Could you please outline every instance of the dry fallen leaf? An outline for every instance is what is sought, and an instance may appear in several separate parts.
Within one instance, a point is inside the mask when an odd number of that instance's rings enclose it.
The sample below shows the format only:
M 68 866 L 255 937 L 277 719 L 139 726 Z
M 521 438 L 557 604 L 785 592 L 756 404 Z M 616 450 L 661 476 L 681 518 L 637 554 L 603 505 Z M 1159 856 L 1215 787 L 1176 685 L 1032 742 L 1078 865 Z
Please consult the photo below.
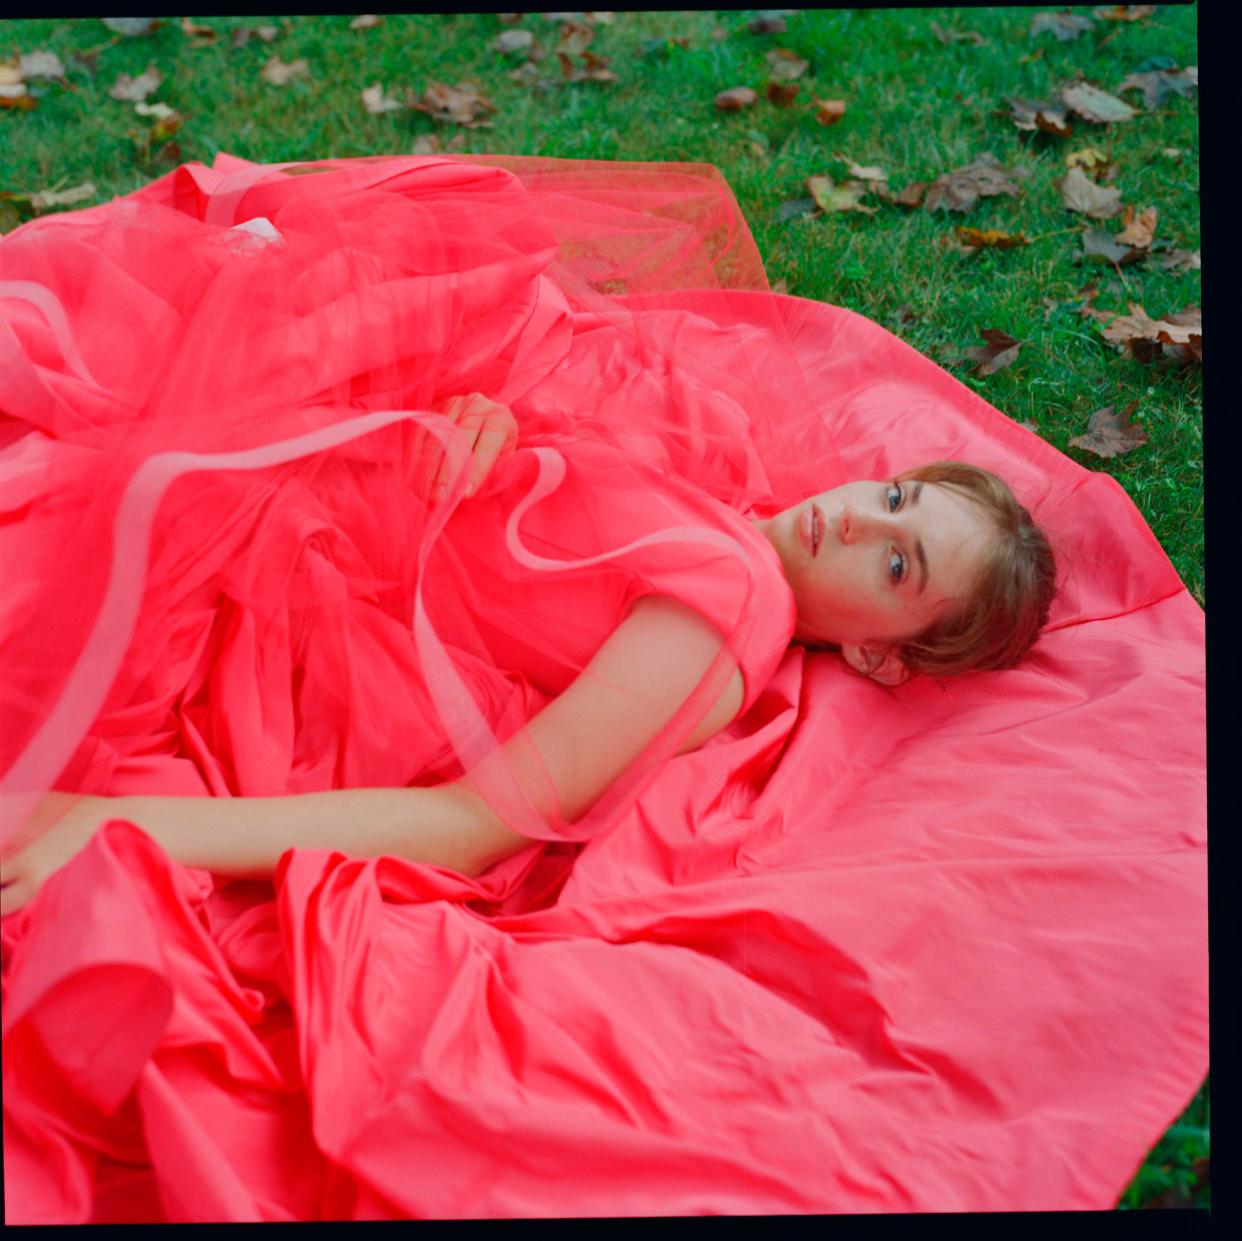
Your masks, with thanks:
M 561 28 L 559 40 L 554 50 L 559 55 L 573 56 L 582 54 L 593 40 L 594 36 L 594 29 L 589 25 L 577 22 L 567 21 Z
M 40 77 L 64 80 L 64 70 L 62 62 L 56 54 L 45 51 L 37 51 L 20 55 L 20 73 L 26 79 Z
M 754 104 L 757 98 L 756 92 L 752 89 L 747 87 L 736 87 L 719 92 L 716 96 L 714 102 L 717 109 L 724 111 L 736 111 Z
M 309 65 L 305 59 L 299 59 L 289 63 L 285 63 L 277 56 L 272 56 L 261 71 L 260 76 L 266 81 L 273 85 L 282 86 L 295 78 L 309 77 Z
M 1180 358 L 1183 362 L 1202 361 L 1202 328 L 1200 307 L 1192 306 L 1158 320 L 1151 319 L 1140 304 L 1130 302 L 1128 314 L 1115 316 L 1100 332 L 1104 338 L 1143 362 L 1149 362 L 1160 353 Z
M 918 208 L 923 202 L 929 186 L 927 182 L 919 181 L 909 182 L 904 188 L 896 194 L 891 196 L 888 200 L 899 206 L 911 209 Z
M 29 199 L 31 206 L 40 211 L 49 207 L 70 205 L 92 198 L 96 195 L 96 189 L 93 183 L 85 182 L 80 185 L 57 191 L 40 191 L 30 195 Z
M 1183 71 L 1160 70 L 1143 73 L 1132 73 L 1125 78 L 1116 89 L 1121 93 L 1130 90 L 1139 90 L 1143 95 L 1145 108 L 1150 111 L 1161 106 L 1173 95 L 1188 97 L 1197 86 L 1197 72 L 1193 74 L 1188 69 Z
M 1097 19 L 1124 22 L 1132 22 L 1152 16 L 1156 9 L 1156 5 L 1144 4 L 1136 5 L 1120 5 L 1099 7 L 1093 10 L 1093 14 Z
M 798 82 L 782 82 L 773 80 L 768 83 L 766 94 L 767 99 L 776 106 L 784 108 L 791 106 L 795 102 L 799 89 Z
M 368 113 L 375 115 L 401 110 L 405 107 L 404 102 L 392 96 L 385 96 L 382 84 L 377 82 L 362 91 L 361 96 L 365 107 Z
M 411 153 L 417 155 L 437 153 L 441 151 L 441 145 L 438 135 L 434 133 L 419 134 L 412 143 Z
M 1180 249 L 1173 249 L 1160 261 L 1159 266 L 1167 271 L 1201 270 L 1200 251 L 1192 252 Z
M 773 213 L 776 221 L 783 223 L 795 219 L 813 216 L 816 212 L 816 204 L 813 198 L 806 197 L 786 201 L 779 205 Z
M 805 181 L 817 208 L 824 212 L 858 211 L 867 214 L 874 214 L 879 208 L 861 205 L 860 198 L 872 190 L 865 182 L 852 180 L 836 185 L 828 176 L 811 176 Z
M 230 41 L 230 47 L 235 49 L 244 46 L 252 36 L 269 43 L 275 40 L 280 33 L 277 27 L 264 25 L 254 28 L 237 28 L 233 30 Z
M 827 126 L 840 122 L 846 111 L 846 101 L 837 99 L 830 100 L 814 99 L 814 105 L 816 109 L 815 119 L 819 124 Z
M 860 180 L 887 183 L 887 173 L 881 168 L 877 166 L 861 166 L 839 152 L 835 152 L 833 158 L 844 163 L 850 176 Z
M 162 23 L 160 19 L 147 17 L 137 18 L 102 18 L 101 20 L 106 27 L 122 37 L 141 37 L 151 35 Z
M 1129 421 L 1140 402 L 1134 401 L 1118 414 L 1111 405 L 1093 412 L 1090 416 L 1086 433 L 1069 439 L 1069 445 L 1101 457 L 1110 458 L 1130 452 L 1147 442 L 1147 437 L 1141 426 Z
M 1123 228 L 1116 238 L 1119 243 L 1145 249 L 1150 247 L 1154 237 L 1158 214 L 1156 207 L 1149 207 L 1136 214 L 1132 207 L 1127 207 L 1123 222 Z
M 567 54 L 560 52 L 556 53 L 562 72 L 563 79 L 571 82 L 592 81 L 609 83 L 619 81 L 619 75 L 607 68 L 611 58 L 598 56 L 589 51 L 585 51 L 580 54 L 584 65 L 576 66 Z
M 794 52 L 785 48 L 775 48 L 768 52 L 766 56 L 772 79 L 776 81 L 793 81 L 802 75 L 809 66 L 809 62 L 801 58 Z
M 985 153 L 969 164 L 942 175 L 928 189 L 923 205 L 928 210 L 944 209 L 962 211 L 970 210 L 979 198 L 1003 194 L 1017 196 L 1019 188 L 1012 178 L 1017 174 L 1002 167 L 991 153 Z
M 1022 343 L 998 329 L 985 329 L 980 332 L 980 336 L 987 342 L 985 347 L 972 348 L 965 351 L 965 356 L 979 363 L 974 369 L 974 373 L 983 376 L 989 375 L 1012 364 L 1018 354 Z
M 108 93 L 114 99 L 136 102 L 144 100 L 159 87 L 163 80 L 163 76 L 155 66 L 151 65 L 142 73 L 134 78 L 122 72 Z
M 1102 150 L 1096 147 L 1086 147 L 1070 153 L 1065 156 L 1065 163 L 1068 169 L 1079 168 L 1087 175 L 1099 174 L 1104 175 L 1108 169 L 1112 167 L 1109 156 Z
M 218 32 L 212 28 L 194 23 L 189 17 L 182 17 L 180 27 L 184 35 L 193 41 L 191 47 L 202 47 L 214 42 L 218 36 Z
M 409 106 L 430 115 L 432 119 L 444 123 L 453 123 L 468 128 L 490 127 L 490 122 L 479 119 L 484 113 L 495 113 L 496 106 L 472 84 L 458 83 L 456 87 L 432 81 L 426 85 L 422 100 L 410 101 Z
M 955 233 L 958 241 L 964 249 L 973 251 L 982 248 L 995 248 L 1008 249 L 1028 244 L 1028 240 L 1023 233 L 1010 234 L 997 229 L 988 229 L 984 230 L 961 226 L 957 226 Z
M 1111 234 L 1104 230 L 1090 229 L 1082 233 L 1083 256 L 1089 258 L 1100 258 L 1119 266 L 1135 262 L 1144 257 L 1147 252 L 1140 248 L 1128 246 L 1118 242 Z
M 748 31 L 753 34 L 785 33 L 787 29 L 786 17 L 792 15 L 794 11 L 790 10 L 768 10 L 759 12 L 756 17 L 750 20 L 747 25 Z
M 1028 35 L 1033 38 L 1044 32 L 1052 33 L 1058 41 L 1071 41 L 1093 28 L 1093 22 L 1088 17 L 1064 13 L 1045 12 L 1034 15 Z
M 976 47 L 986 45 L 987 41 L 982 35 L 975 31 L 965 31 L 943 27 L 933 20 L 929 24 L 934 37 L 943 44 L 948 44 L 964 41 L 972 42 Z
M 1007 102 L 1012 112 L 1012 119 L 1015 126 L 1025 131 L 1039 130 L 1063 137 L 1067 136 L 1073 131 L 1068 119 L 1067 110 L 1064 105 L 1048 101 L 1033 101 L 1017 98 L 1009 98 Z
M 1120 123 L 1133 118 L 1137 113 L 1122 100 L 1087 83 L 1083 82 L 1064 87 L 1060 94 L 1066 106 L 1090 122 L 1102 124 Z
M 500 53 L 508 55 L 529 50 L 534 42 L 534 34 L 528 30 L 507 30 L 500 33 L 492 44 L 493 49 Z
M 382 23 L 383 19 L 380 15 L 357 15 L 349 24 L 349 28 L 357 30 L 372 28 Z
M 139 115 L 146 117 L 154 117 L 160 120 L 167 120 L 177 115 L 174 109 L 165 103 L 158 101 L 150 104 L 140 101 L 135 103 L 135 112 Z
M 1094 219 L 1105 219 L 1114 217 L 1122 211 L 1120 190 L 1101 186 L 1088 178 L 1078 166 L 1072 166 L 1060 181 L 1054 182 L 1054 186 L 1060 190 L 1063 205 L 1067 209 L 1084 214 Z

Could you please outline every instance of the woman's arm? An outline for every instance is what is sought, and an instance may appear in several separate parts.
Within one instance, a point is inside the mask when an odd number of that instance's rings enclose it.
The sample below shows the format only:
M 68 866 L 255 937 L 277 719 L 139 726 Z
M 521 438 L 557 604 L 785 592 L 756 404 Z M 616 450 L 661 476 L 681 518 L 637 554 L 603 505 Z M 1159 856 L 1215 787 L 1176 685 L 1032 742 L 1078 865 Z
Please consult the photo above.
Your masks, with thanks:
M 51 793 L 37 814 L 54 825 L 3 863 L 2 912 L 6 914 L 31 900 L 46 877 L 67 863 L 108 819 L 122 818 L 142 827 L 175 861 L 233 877 L 267 877 L 289 848 L 332 848 L 356 857 L 394 856 L 477 875 L 531 842 L 505 826 L 466 780 L 429 788 L 339 790 L 287 796 L 220 798 L 139 796 L 93 797 Z M 525 792 L 541 813 L 575 819 L 585 812 L 669 721 L 703 675 L 721 645 L 720 634 L 695 611 L 668 598 L 653 596 L 642 599 L 573 683 L 504 744 L 505 752 Z M 736 669 L 720 699 L 683 745 L 683 751 L 696 748 L 730 722 L 744 699 L 742 676 Z

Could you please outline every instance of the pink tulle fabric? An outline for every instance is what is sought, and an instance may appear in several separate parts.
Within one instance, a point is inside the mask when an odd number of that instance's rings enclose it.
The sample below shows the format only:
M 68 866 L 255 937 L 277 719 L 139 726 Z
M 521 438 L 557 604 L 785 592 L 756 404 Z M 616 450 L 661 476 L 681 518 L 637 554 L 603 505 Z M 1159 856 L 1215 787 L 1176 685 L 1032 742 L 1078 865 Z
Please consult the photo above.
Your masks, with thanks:
M 10 846 L 46 790 L 229 797 L 433 783 L 467 774 L 531 845 L 476 880 L 429 866 L 339 851 L 288 851 L 271 883 L 227 882 L 172 862 L 136 826 L 117 819 L 1 928 L 6 1219 L 10 1222 L 212 1221 L 1107 1208 L 1208 1070 L 1202 615 L 1121 487 L 1065 458 L 878 326 L 844 309 L 772 294 L 733 195 L 714 168 L 493 157 L 400 157 L 267 166 L 220 155 L 106 205 L 28 223 L 0 243 L 0 790 Z M 849 478 L 875 478 L 946 456 L 1001 472 L 1049 531 L 1061 560 L 1061 587 L 1047 634 L 1017 669 L 885 689 L 794 645 L 792 596 L 753 521 Z M 540 814 L 504 759 L 503 743 L 577 675 L 636 599 L 667 594 L 700 611 L 722 635 L 720 655 L 670 723 L 584 817 Z M 465 496 L 466 443 L 438 414 L 447 398 L 474 390 L 512 406 L 521 440 L 477 496 Z M 697 752 L 677 752 L 736 668 L 746 684 L 743 712 Z M 425 499 L 420 471 L 442 445 L 453 481 L 443 498 Z

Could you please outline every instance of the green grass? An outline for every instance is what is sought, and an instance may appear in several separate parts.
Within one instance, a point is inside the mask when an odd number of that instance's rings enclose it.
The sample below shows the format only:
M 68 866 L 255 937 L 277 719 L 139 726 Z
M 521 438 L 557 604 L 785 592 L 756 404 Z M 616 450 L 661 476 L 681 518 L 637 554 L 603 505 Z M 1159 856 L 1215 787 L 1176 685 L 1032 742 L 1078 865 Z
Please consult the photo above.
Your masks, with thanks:
M 1096 145 L 1116 163 L 1123 202 L 1159 208 L 1158 236 L 1185 250 L 1199 249 L 1197 100 L 1178 97 L 1121 125 L 1076 123 L 1071 138 L 1021 133 L 1007 117 L 1007 97 L 1044 98 L 1075 72 L 1109 92 L 1150 57 L 1167 56 L 1177 68 L 1197 63 L 1196 9 L 1164 5 L 1147 21 L 1104 23 L 1071 43 L 1028 34 L 1033 9 L 803 11 L 790 16 L 785 34 L 754 36 L 745 31 L 751 12 L 621 13 L 597 29 L 591 51 L 610 58 L 618 83 L 561 83 L 553 57 L 540 66 L 551 86 L 536 90 L 509 80 L 510 61 L 490 47 L 503 27 L 495 15 L 387 16 L 379 27 L 355 32 L 345 16 L 196 19 L 220 32 L 267 23 L 286 27 L 273 44 L 191 46 L 173 18 L 150 37 L 117 40 L 95 19 L 10 21 L 0 28 L 7 51 L 55 50 L 65 62 L 70 89 L 48 82 L 33 111 L 0 110 L 0 190 L 23 192 L 93 181 L 100 200 L 135 189 L 180 159 L 210 161 L 219 150 L 262 161 L 408 152 L 418 134 L 460 135 L 458 150 L 624 159 L 693 159 L 718 164 L 734 188 L 766 261 L 770 279 L 792 293 L 850 307 L 876 320 L 943 364 L 989 401 L 1092 469 L 1108 470 L 1128 490 L 1191 592 L 1203 604 L 1201 371 L 1121 356 L 1075 308 L 1079 289 L 1095 280 L 1099 309 L 1122 311 L 1134 300 L 1156 318 L 1200 301 L 1200 272 L 1168 273 L 1152 262 L 1120 268 L 1076 261 L 1084 218 L 1065 211 L 1052 182 L 1065 173 L 1065 152 Z M 966 215 L 882 206 L 874 215 L 842 214 L 782 222 L 779 205 L 804 195 L 807 175 L 846 175 L 837 153 L 887 170 L 893 188 L 936 177 L 985 153 L 1028 170 L 1021 196 L 983 199 Z M 1121 1204 L 1135 1207 L 1172 1191 L 1201 1206 L 1208 1198 L 1189 1169 L 1208 1154 L 1206 1086 L 1142 1168 Z M 360 91 L 378 80 L 393 94 L 431 82 L 473 81 L 497 106 L 492 128 L 455 131 L 413 111 L 371 116 L 362 107 Z M 136 75 L 153 61 L 166 76 L 155 96 L 186 115 L 172 151 L 145 156 L 136 140 L 145 122 L 106 93 L 121 71 Z M 1136 401 L 1149 442 L 1128 455 L 1105 461 L 1068 446 L 1097 408 Z M 782 110 L 763 100 L 767 50 L 788 47 L 810 62 L 795 106 Z M 983 378 L 951 359 L 996 327 L 1025 342 L 1014 365 Z M 939 246 L 956 224 L 1026 233 L 1031 245 L 967 256 Z M 258 73 L 272 54 L 309 62 L 310 78 L 276 88 Z M 750 85 L 762 96 L 751 110 L 720 114 L 712 104 L 718 90 Z M 814 123 L 810 97 L 846 99 L 844 120 L 828 129 Z M 940 44 L 931 23 L 979 32 L 988 42 Z M 551 49 L 557 28 L 536 13 L 518 23 Z M 100 45 L 93 76 L 69 56 Z M 643 43 L 670 36 L 688 40 L 642 56 Z

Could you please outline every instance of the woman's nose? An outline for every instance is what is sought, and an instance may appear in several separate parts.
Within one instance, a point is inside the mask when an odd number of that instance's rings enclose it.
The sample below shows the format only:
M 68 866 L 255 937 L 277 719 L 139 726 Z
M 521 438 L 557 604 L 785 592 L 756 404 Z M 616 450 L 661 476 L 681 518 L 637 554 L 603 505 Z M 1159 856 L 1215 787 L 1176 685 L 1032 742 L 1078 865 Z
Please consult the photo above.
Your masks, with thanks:
M 847 505 L 842 508 L 839 519 L 839 537 L 843 543 L 851 543 L 878 535 L 888 538 L 890 531 L 890 524 L 881 516 L 857 510 Z

